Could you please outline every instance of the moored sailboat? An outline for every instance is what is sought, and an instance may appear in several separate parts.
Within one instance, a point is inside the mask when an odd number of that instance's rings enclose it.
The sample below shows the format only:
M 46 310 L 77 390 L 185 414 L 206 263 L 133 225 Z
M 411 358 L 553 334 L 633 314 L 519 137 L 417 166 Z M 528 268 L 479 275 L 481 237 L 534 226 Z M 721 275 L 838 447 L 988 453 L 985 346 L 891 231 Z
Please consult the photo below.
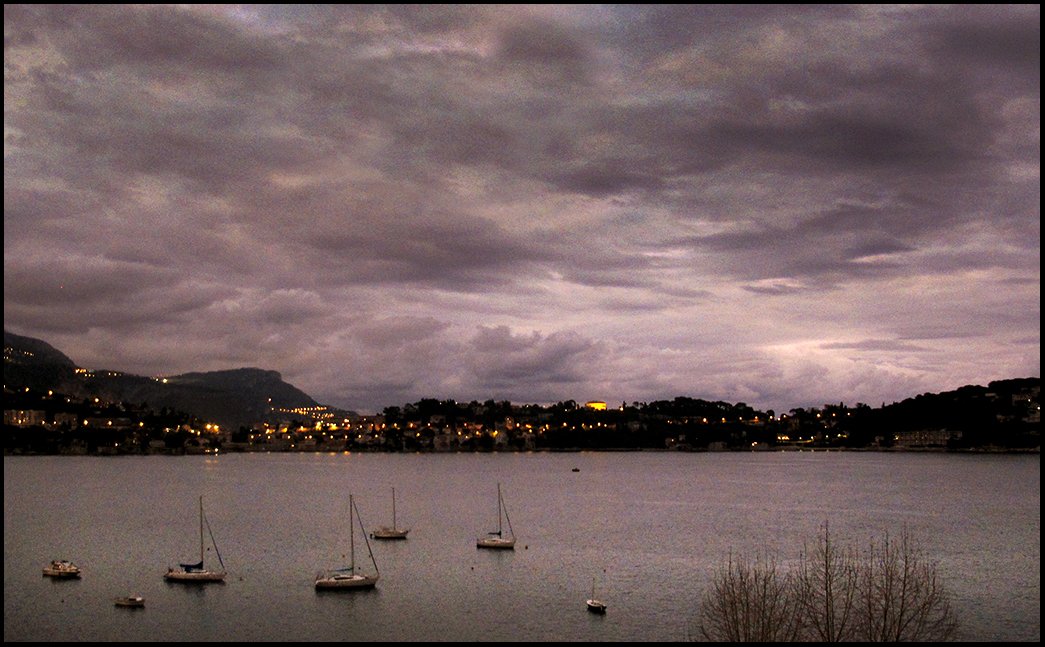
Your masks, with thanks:
M 592 578 L 592 586 L 591 597 L 586 600 L 587 609 L 593 613 L 604 614 L 606 611 L 606 604 L 597 598 L 595 592 L 595 577 Z
M 477 548 L 502 549 L 507 549 L 514 550 L 514 546 L 516 541 L 507 510 L 503 500 L 500 482 L 497 486 L 498 492 L 498 510 L 497 514 L 498 530 L 477 539 Z M 503 533 L 502 519 L 507 522 L 508 530 L 507 534 Z
M 395 489 L 393 486 L 392 491 L 392 527 L 383 526 L 375 530 L 371 533 L 371 538 L 386 540 L 391 540 L 406 539 L 409 529 L 401 529 L 397 527 L 396 514 L 396 508 Z
M 178 569 L 170 568 L 164 576 L 165 580 L 170 582 L 193 583 L 202 583 L 223 582 L 226 576 L 226 571 L 222 560 L 203 510 L 202 495 L 199 499 L 200 537 L 200 558 L 199 563 L 191 564 L 180 563 Z M 204 536 L 203 531 L 205 523 L 221 567 L 221 570 L 209 570 L 204 567 Z
M 358 510 L 355 505 L 353 497 L 350 493 L 349 500 L 350 554 L 350 561 L 349 566 L 317 573 L 315 580 L 315 589 L 320 590 L 343 590 L 366 589 L 374 588 L 380 576 L 376 562 L 361 520 L 359 522 L 374 570 L 373 574 L 356 573 L 353 517 L 359 518 Z

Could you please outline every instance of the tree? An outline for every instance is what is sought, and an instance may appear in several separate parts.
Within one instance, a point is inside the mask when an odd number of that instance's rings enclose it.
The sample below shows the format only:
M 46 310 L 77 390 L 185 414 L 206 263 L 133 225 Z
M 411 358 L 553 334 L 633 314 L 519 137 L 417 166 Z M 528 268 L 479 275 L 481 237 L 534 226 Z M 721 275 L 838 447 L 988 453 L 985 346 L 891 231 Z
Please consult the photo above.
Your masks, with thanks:
M 774 559 L 749 561 L 741 557 L 734 559 L 731 553 L 727 566 L 719 571 L 701 607 L 698 631 L 705 640 L 720 642 L 788 642 L 797 640 L 799 635 L 799 615 L 795 606 L 796 598 L 792 593 L 794 584 L 789 573 L 779 573 Z
M 798 563 L 795 585 L 796 601 L 805 626 L 805 632 L 809 640 L 835 642 L 852 640 L 854 636 L 854 607 L 856 599 L 858 564 L 858 557 L 850 548 L 837 546 L 831 539 L 826 522 L 812 554 L 807 554 L 804 549 Z
M 386 424 L 391 425 L 396 424 L 401 421 L 402 413 L 400 407 L 394 406 L 384 407 L 383 412 Z
M 955 639 L 959 626 L 935 563 L 926 561 L 905 530 L 899 539 L 872 540 L 864 553 L 837 543 L 831 536 L 826 522 L 813 551 L 802 551 L 793 570 L 780 572 L 773 558 L 752 561 L 730 555 L 726 567 L 720 570 L 701 602 L 698 618 L 700 638 L 715 641 L 790 641 L 937 642 Z
M 899 540 L 887 538 L 880 544 L 871 543 L 861 569 L 858 585 L 859 611 L 857 625 L 860 639 L 871 642 L 932 641 L 952 640 L 957 633 L 958 625 L 950 605 L 949 598 L 937 573 L 936 564 L 925 561 L 921 552 L 912 546 L 908 533 L 905 529 Z
M 830 643 L 853 640 L 854 634 L 853 618 L 856 599 L 857 557 L 852 549 L 837 546 L 831 539 L 831 534 L 826 523 L 811 555 L 804 552 L 798 559 L 795 594 L 799 610 L 802 615 L 808 640 Z

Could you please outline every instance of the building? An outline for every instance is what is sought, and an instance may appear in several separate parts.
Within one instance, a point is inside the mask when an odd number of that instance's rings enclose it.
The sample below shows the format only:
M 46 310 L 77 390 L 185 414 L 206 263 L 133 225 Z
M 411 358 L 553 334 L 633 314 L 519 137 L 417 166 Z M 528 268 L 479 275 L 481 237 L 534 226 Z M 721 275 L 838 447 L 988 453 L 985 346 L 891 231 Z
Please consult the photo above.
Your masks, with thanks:
M 960 440 L 962 435 L 961 431 L 950 431 L 943 429 L 937 430 L 927 430 L 905 431 L 899 432 L 894 435 L 894 446 L 899 447 L 947 447 L 951 440 Z

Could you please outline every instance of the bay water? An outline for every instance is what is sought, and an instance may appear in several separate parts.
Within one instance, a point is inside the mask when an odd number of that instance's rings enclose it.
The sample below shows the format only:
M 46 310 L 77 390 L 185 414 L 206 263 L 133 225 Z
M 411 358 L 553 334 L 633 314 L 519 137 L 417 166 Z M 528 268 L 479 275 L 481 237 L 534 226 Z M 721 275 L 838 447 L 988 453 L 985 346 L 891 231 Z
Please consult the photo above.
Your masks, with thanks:
M 4 457 L 4 640 L 15 641 L 681 641 L 693 638 L 700 598 L 729 555 L 771 555 L 784 565 L 813 545 L 826 522 L 833 540 L 864 548 L 872 538 L 897 537 L 906 530 L 927 559 L 936 562 L 961 623 L 960 641 L 1038 641 L 1040 637 L 1040 455 L 842 452 L 687 453 L 681 452 L 459 453 L 458 454 L 288 453 L 113 457 L 13 456 Z M 312 582 L 317 571 L 345 565 L 349 551 L 348 496 L 352 493 L 367 530 L 392 523 L 391 488 L 396 488 L 398 525 L 411 528 L 407 541 L 370 542 L 381 578 L 373 591 L 317 593 Z M 199 559 L 198 498 L 201 494 L 213 535 L 229 573 L 224 585 L 168 584 L 162 578 L 168 567 Z M 477 550 L 475 539 L 496 528 L 498 482 L 518 541 L 514 551 Z M 81 580 L 56 581 L 41 575 L 51 559 L 69 559 L 84 569 Z M 593 581 L 608 613 L 596 616 L 585 609 Z M 114 597 L 142 594 L 145 609 L 115 608 Z M 356 564 L 371 570 L 365 540 L 356 528 Z

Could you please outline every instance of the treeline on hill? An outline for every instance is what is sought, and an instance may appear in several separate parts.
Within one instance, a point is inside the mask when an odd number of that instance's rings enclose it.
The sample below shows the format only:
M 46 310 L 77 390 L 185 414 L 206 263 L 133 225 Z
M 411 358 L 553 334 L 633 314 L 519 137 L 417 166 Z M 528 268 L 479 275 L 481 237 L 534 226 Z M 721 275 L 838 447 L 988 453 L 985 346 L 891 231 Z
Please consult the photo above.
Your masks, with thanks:
M 1039 398 L 1040 378 L 1024 378 L 992 382 L 987 386 L 969 386 L 938 394 L 927 393 L 876 408 L 860 402 L 853 406 L 828 404 L 821 408 L 796 408 L 784 413 L 757 410 L 742 402 L 734 404 L 680 396 L 670 400 L 625 403 L 602 410 L 593 410 L 569 400 L 546 407 L 535 405 L 513 405 L 505 400 L 463 403 L 452 400 L 424 399 L 409 404 L 384 408 L 385 421 L 391 429 L 422 428 L 445 425 L 455 427 L 462 423 L 481 423 L 488 429 L 505 420 L 542 431 L 540 445 L 547 448 L 663 448 L 676 440 L 678 448 L 702 449 L 717 443 L 734 449 L 757 444 L 776 446 L 786 437 L 790 442 L 807 442 L 814 446 L 861 448 L 875 446 L 889 447 L 898 433 L 925 430 L 944 430 L 954 433 L 947 446 L 954 449 L 990 446 L 1009 448 L 1031 448 L 1040 446 Z
M 993 445 L 1016 448 L 1040 446 L 1040 378 L 1023 378 L 990 382 L 987 387 L 970 385 L 952 391 L 940 393 L 927 393 L 876 409 L 858 408 L 843 427 L 848 430 L 852 446 L 862 446 L 884 430 L 901 431 L 913 431 L 927 429 L 942 429 L 962 432 L 960 438 L 952 441 L 951 446 L 957 448 Z
M 420 451 L 436 448 L 436 437 L 449 433 L 456 437 L 448 447 L 455 450 L 534 449 L 765 449 L 783 446 L 829 448 L 887 448 L 895 445 L 918 446 L 903 434 L 929 432 L 933 440 L 922 445 L 960 449 L 978 448 L 1031 449 L 1040 447 L 1039 378 L 994 381 L 987 386 L 966 386 L 950 392 L 925 394 L 877 408 L 861 403 L 851 407 L 842 402 L 818 408 L 796 408 L 784 413 L 757 410 L 745 404 L 681 397 L 644 403 L 634 402 L 598 409 L 567 400 L 549 406 L 513 404 L 507 401 L 461 402 L 428 398 L 412 403 L 384 408 L 383 415 L 357 422 L 369 438 L 350 433 L 327 434 L 325 449 Z M 96 398 L 72 399 L 45 391 L 5 389 L 5 450 L 50 453 L 72 445 L 92 449 L 109 447 L 121 452 L 161 445 L 172 450 L 190 446 L 217 449 L 247 442 L 259 425 L 213 428 L 194 415 L 168 406 L 152 407 L 145 403 L 107 403 Z M 291 443 L 300 442 L 320 428 L 315 420 L 293 418 L 274 424 Z M 24 414 L 35 412 L 44 424 L 24 423 Z

